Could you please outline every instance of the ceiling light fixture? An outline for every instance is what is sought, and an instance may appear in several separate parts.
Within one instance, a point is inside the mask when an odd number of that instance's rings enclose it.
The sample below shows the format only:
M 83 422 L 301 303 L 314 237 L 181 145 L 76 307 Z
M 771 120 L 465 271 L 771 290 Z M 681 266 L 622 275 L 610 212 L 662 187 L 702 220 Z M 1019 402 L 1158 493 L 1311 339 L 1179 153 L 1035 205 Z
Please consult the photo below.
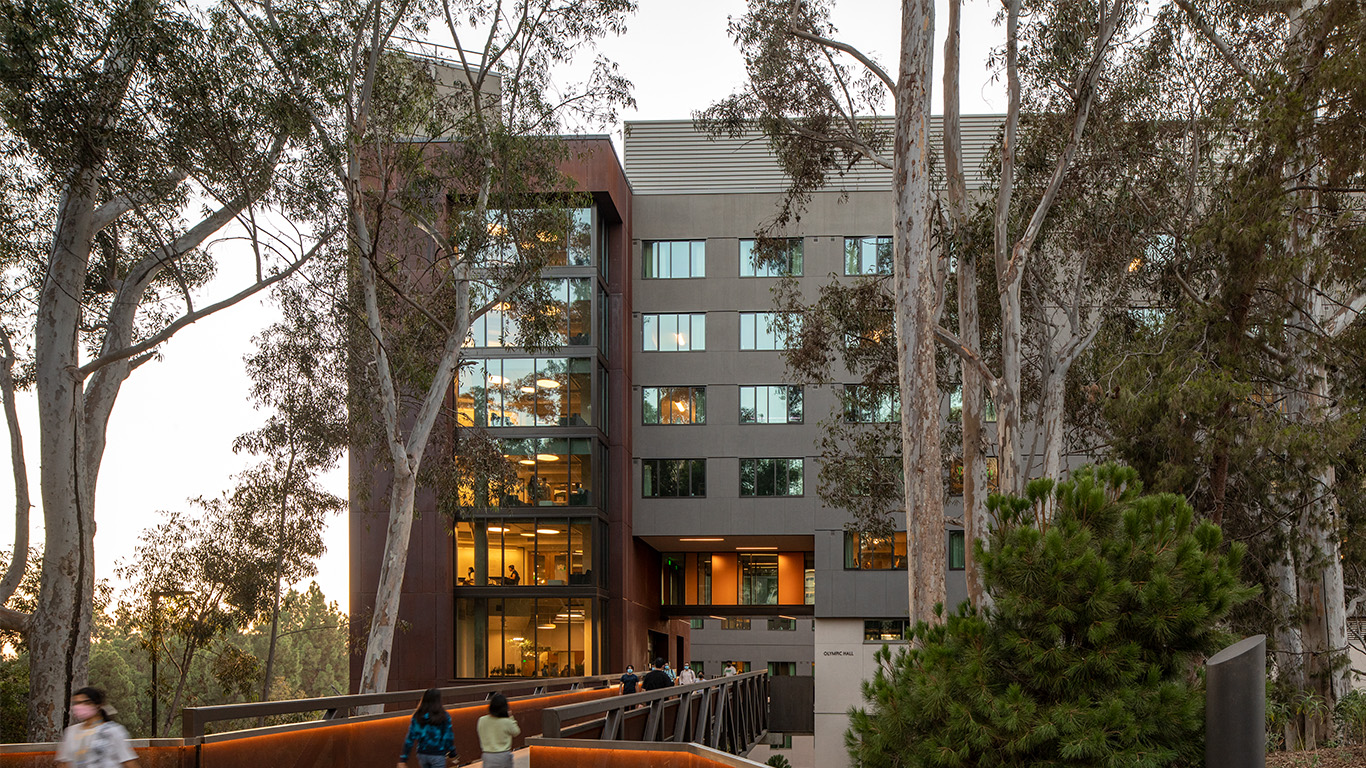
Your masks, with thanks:
M 554 454 L 540 453 L 536 454 L 536 459 L 548 462 L 558 461 L 560 457 Z
M 552 379 L 544 378 L 536 379 L 537 386 L 547 389 L 553 389 L 558 388 L 562 385 L 559 382 Z

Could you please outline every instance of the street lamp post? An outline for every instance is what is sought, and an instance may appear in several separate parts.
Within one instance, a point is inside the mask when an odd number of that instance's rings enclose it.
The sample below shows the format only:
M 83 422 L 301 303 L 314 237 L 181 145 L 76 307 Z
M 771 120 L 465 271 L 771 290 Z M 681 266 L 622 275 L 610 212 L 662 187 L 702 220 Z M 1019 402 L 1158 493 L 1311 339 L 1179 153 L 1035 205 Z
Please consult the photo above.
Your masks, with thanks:
M 173 589 L 169 590 L 155 590 L 151 592 L 152 627 L 151 650 L 151 704 L 152 738 L 157 738 L 159 734 L 158 704 L 159 690 L 158 666 L 160 633 L 160 614 L 159 605 L 161 597 L 192 594 L 188 590 Z

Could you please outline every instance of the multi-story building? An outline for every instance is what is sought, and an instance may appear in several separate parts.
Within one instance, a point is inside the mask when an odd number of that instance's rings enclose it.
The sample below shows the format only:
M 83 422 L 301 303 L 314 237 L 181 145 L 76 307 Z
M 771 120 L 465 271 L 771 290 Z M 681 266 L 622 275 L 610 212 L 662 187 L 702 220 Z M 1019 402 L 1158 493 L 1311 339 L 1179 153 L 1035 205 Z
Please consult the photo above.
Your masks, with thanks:
M 401 617 L 414 627 L 396 637 L 391 687 L 416 688 L 460 678 L 608 673 L 661 656 L 677 668 L 688 662 L 708 677 L 722 674 L 725 663 L 797 678 L 785 690 L 811 712 L 797 737 L 775 742 L 813 750 L 796 764 L 843 765 L 847 708 L 859 704 L 859 682 L 872 676 L 875 649 L 905 637 L 907 607 L 905 530 L 879 539 L 846 530 L 848 513 L 823 507 L 815 492 L 822 421 L 837 412 L 847 380 L 806 387 L 790 378 L 783 356 L 784 339 L 771 323 L 777 266 L 756 265 L 751 253 L 755 230 L 773 216 L 787 181 L 761 139 L 709 139 L 686 121 L 629 123 L 625 128 L 625 170 L 605 137 L 577 140 L 590 153 L 569 169 L 595 203 L 577 214 L 565 262 L 545 274 L 565 296 L 563 346 L 531 355 L 503 344 L 516 310 L 492 314 L 477 329 L 453 398 L 457 413 L 502 438 L 522 483 L 497 509 L 457 523 L 452 534 L 436 513 L 421 516 L 405 582 Z M 890 270 L 891 174 L 866 170 L 846 177 L 839 188 L 817 194 L 788 233 L 788 268 L 810 295 L 824 282 Z M 376 495 L 352 510 L 352 607 L 361 614 L 375 583 L 386 510 Z M 951 604 L 964 597 L 961 530 L 945 532 Z M 965 118 L 970 168 L 990 144 L 998 122 L 991 118 Z M 863 409 L 846 418 L 893 421 L 899 418 L 893 405 Z

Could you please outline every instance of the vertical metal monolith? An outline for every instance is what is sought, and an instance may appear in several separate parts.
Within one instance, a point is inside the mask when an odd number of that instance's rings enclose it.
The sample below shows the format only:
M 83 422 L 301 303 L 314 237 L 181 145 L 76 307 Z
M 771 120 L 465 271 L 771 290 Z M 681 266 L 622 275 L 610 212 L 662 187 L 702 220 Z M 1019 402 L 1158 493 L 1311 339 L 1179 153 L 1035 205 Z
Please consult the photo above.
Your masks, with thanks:
M 1221 651 L 1207 661 L 1206 686 L 1206 768 L 1265 768 L 1266 760 L 1265 702 L 1266 680 L 1266 635 L 1257 635 L 1245 639 Z

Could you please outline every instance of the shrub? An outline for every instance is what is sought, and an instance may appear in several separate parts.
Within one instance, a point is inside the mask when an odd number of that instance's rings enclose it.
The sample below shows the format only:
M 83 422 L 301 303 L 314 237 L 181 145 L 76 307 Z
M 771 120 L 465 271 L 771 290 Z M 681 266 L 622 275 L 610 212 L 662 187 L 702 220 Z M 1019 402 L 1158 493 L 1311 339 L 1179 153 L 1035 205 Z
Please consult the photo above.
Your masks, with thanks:
M 1078 469 L 1069 482 L 1032 481 L 1024 497 L 993 496 L 988 505 L 996 520 L 988 546 L 974 545 L 993 607 L 978 611 L 965 604 L 947 615 L 938 607 L 943 624 L 916 626 L 911 647 L 892 655 L 885 646 L 878 654 L 879 670 L 862 688 L 867 710 L 853 710 L 846 740 L 854 765 L 864 768 L 1079 766 L 1131 767 L 1196 766 L 1203 764 L 1203 660 L 1232 640 L 1218 625 L 1231 608 L 1254 593 L 1237 579 L 1242 546 L 1223 547 L 1220 529 L 1209 523 L 1194 524 L 1191 506 L 1175 494 L 1142 495 L 1136 472 L 1116 464 Z

